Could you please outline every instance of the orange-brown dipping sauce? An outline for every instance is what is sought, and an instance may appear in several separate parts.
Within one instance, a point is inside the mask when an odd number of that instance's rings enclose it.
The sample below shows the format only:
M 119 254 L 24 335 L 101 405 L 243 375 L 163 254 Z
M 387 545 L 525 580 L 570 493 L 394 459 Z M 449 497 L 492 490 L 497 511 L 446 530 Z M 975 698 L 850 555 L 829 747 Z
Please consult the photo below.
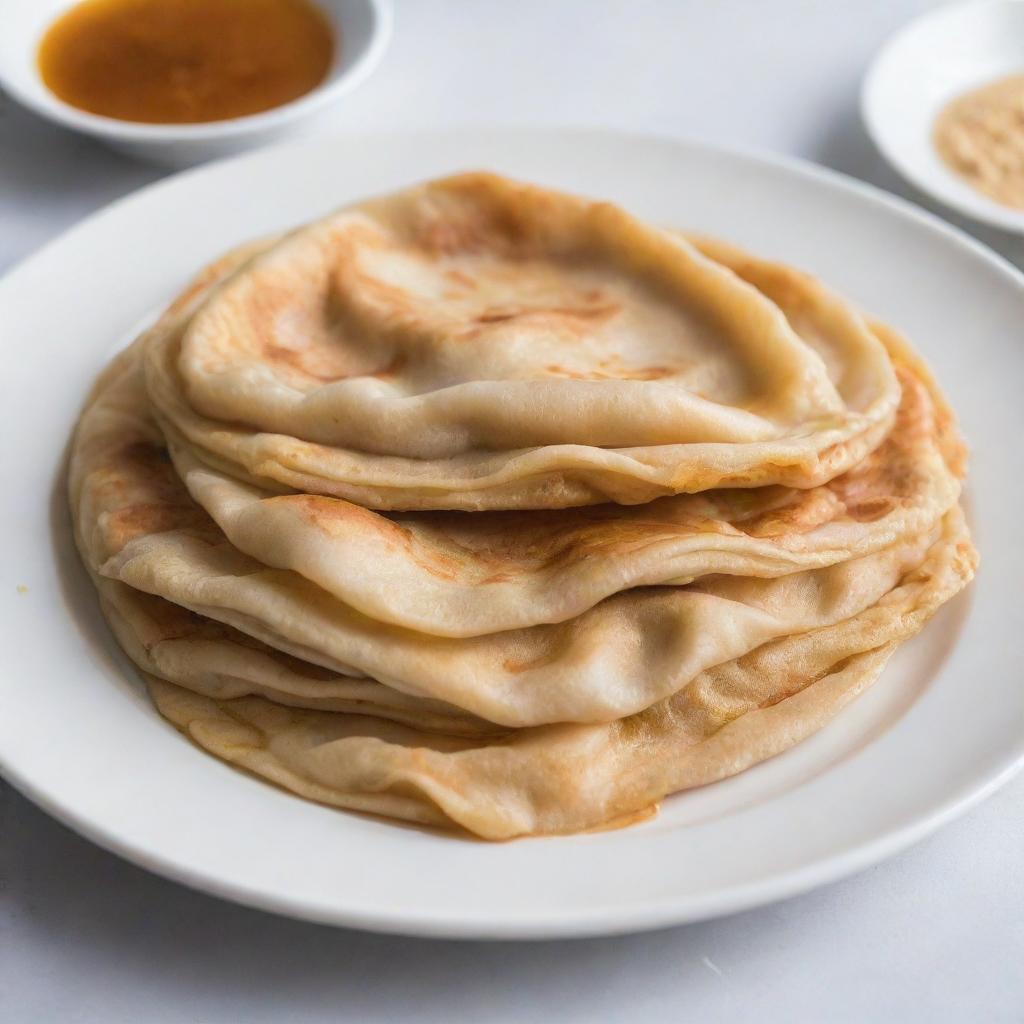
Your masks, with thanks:
M 191 123 L 217 121 L 256 113 L 287 103 L 314 89 L 327 75 L 335 54 L 335 37 L 327 17 L 309 0 L 84 0 L 55 21 L 45 34 L 38 50 L 38 64 L 44 82 L 56 96 L 79 109 L 122 120 L 153 123 Z

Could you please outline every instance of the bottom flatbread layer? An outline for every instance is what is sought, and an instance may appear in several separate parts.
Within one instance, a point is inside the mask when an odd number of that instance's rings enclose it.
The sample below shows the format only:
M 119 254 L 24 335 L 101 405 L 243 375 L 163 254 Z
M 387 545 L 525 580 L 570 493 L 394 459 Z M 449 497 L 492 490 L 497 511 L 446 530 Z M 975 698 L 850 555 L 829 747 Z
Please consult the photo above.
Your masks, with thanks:
M 376 718 L 285 707 L 255 696 L 229 700 L 214 700 L 153 678 L 149 689 L 160 712 L 207 751 L 302 796 L 329 805 L 377 813 L 419 823 L 458 826 L 487 839 L 580 831 L 636 813 L 671 793 L 725 778 L 783 751 L 817 730 L 876 679 L 894 649 L 921 629 L 931 616 L 971 579 L 977 559 L 958 508 L 945 518 L 942 535 L 922 563 L 875 605 L 843 622 L 765 644 L 741 658 L 704 671 L 677 693 L 642 712 L 611 723 L 549 725 L 518 730 L 493 739 L 443 735 Z

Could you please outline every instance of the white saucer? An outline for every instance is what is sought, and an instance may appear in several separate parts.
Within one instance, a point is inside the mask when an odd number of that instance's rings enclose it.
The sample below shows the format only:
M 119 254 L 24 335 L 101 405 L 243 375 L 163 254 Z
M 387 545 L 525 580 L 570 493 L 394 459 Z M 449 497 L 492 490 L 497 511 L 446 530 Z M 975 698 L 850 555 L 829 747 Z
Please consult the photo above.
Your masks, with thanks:
M 883 154 L 909 182 L 955 210 L 996 227 L 1024 234 L 1024 212 L 1001 205 L 981 194 L 955 175 L 941 160 L 932 143 L 933 122 L 938 113 L 952 98 L 999 78 L 1024 73 L 1024 3 L 1019 0 L 982 0 L 945 6 L 914 21 L 897 33 L 878 53 L 862 84 L 861 111 L 867 131 Z

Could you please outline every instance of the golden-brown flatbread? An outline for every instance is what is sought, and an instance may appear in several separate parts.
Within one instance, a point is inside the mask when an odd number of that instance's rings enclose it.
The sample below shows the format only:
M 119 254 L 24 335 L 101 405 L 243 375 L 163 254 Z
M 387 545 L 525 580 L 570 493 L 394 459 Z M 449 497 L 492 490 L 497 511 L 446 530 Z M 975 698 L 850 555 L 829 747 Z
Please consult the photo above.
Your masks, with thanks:
M 216 702 L 154 679 L 149 690 L 162 714 L 208 751 L 311 800 L 431 824 L 455 824 L 487 839 L 580 831 L 641 810 L 668 794 L 725 778 L 787 749 L 821 727 L 876 679 L 895 647 L 919 631 L 937 609 L 971 579 L 977 559 L 958 509 L 953 509 L 928 557 L 876 605 L 841 623 L 767 644 L 739 659 L 707 670 L 671 697 L 634 716 L 602 725 L 561 724 L 522 730 L 489 741 L 447 738 L 373 719 L 283 708 L 258 697 Z
M 714 574 L 686 587 L 634 588 L 609 597 L 569 621 L 463 638 L 440 637 L 385 623 L 365 615 L 295 571 L 270 567 L 234 547 L 185 489 L 149 416 L 134 349 L 123 357 L 123 374 L 113 376 L 81 419 L 72 460 L 72 505 L 88 562 L 97 573 L 234 627 L 277 649 L 343 674 L 368 676 L 411 695 L 442 701 L 497 724 L 514 727 L 561 721 L 605 721 L 632 714 L 673 693 L 706 668 L 741 655 L 768 640 L 840 621 L 878 601 L 923 555 L 935 528 L 931 526 L 859 558 L 772 579 Z
M 488 839 L 585 830 L 644 815 L 662 796 L 739 772 L 811 734 L 876 678 L 890 655 L 971 579 L 977 559 L 958 502 L 966 455 L 953 415 L 923 362 L 896 332 L 869 321 L 811 277 L 716 241 L 655 229 L 612 207 L 485 175 L 462 175 L 356 205 L 288 235 L 239 247 L 203 271 L 141 340 L 115 360 L 95 385 L 73 441 L 69 488 L 77 541 L 117 640 L 146 676 L 159 711 L 209 752 L 314 801 L 467 830 Z
M 807 281 L 799 290 L 814 336 L 800 337 L 777 304 L 679 237 L 642 223 L 610 204 L 591 202 L 482 173 L 437 181 L 341 211 L 285 237 L 250 259 L 149 345 L 148 381 L 156 407 L 207 463 L 262 483 L 340 497 L 377 509 L 559 508 L 610 501 L 633 504 L 669 494 L 726 486 L 819 485 L 854 465 L 879 443 L 895 413 L 900 391 L 883 346 L 840 298 Z

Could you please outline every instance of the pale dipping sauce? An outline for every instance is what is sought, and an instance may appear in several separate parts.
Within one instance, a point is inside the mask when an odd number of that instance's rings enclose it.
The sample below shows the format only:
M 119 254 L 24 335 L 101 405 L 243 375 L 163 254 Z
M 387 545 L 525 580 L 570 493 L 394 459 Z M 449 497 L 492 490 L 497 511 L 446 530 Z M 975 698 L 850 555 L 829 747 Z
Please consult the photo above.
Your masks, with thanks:
M 954 99 L 941 112 L 935 122 L 933 138 L 936 149 L 946 164 L 960 177 L 979 192 L 1004 205 L 1024 209 L 1024 73 L 997 80 Z

